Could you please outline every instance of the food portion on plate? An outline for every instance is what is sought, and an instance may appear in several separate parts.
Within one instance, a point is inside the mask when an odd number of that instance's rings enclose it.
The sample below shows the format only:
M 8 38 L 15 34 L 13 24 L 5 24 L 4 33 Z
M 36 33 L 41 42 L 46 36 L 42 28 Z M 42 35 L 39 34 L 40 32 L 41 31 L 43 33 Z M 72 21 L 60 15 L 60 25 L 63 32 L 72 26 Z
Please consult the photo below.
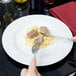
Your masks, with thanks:
M 46 47 L 50 45 L 53 45 L 54 37 L 51 36 L 49 29 L 45 26 L 37 27 L 39 26 L 34 26 L 28 29 L 26 35 L 25 33 L 25 37 L 26 45 L 27 45 L 32 48 L 34 46 L 32 45 L 39 44 L 40 44 L 40 48 L 42 48 Z

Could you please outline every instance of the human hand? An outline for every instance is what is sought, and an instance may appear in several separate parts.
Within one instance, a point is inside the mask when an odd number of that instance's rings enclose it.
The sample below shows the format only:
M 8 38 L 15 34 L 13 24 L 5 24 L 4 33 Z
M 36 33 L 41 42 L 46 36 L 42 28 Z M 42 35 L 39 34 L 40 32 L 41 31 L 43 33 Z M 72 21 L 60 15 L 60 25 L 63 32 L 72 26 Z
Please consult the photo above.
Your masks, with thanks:
M 71 37 L 71 40 L 76 41 L 76 37 L 75 35 L 72 39 Z
M 21 75 L 19 76 L 41 76 L 41 75 L 38 71 L 36 67 L 36 58 L 33 58 L 30 64 L 28 69 L 24 68 L 21 70 Z

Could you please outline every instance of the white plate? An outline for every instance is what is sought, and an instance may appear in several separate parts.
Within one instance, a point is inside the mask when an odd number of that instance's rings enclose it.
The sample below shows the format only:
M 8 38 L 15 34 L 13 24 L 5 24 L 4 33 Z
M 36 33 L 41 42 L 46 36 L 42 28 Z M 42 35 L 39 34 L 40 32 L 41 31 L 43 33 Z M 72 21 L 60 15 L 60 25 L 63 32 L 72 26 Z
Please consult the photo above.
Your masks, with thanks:
M 62 37 L 69 38 L 73 37 L 71 31 L 69 29 L 64 23 L 57 19 L 50 16 L 42 15 L 28 15 L 30 16 L 26 16 L 18 19 L 12 22 L 5 30 L 2 37 L 2 43 L 4 48 L 6 52 L 11 58 L 20 63 L 27 65 L 29 65 L 32 58 L 34 57 L 32 53 L 31 48 L 29 49 L 27 45 L 25 45 L 25 40 L 24 36 L 27 29 L 31 27 L 36 25 L 41 26 L 47 26 L 45 27 L 49 28 L 50 31 L 52 35 L 60 36 Z M 45 48 L 43 48 L 38 51 L 37 58 L 37 66 L 44 66 L 53 64 L 58 62 L 65 58 L 70 52 L 72 48 L 73 44 L 73 42 L 68 40 L 62 39 L 56 39 L 58 38 L 54 39 L 54 44 L 51 46 L 49 46 Z

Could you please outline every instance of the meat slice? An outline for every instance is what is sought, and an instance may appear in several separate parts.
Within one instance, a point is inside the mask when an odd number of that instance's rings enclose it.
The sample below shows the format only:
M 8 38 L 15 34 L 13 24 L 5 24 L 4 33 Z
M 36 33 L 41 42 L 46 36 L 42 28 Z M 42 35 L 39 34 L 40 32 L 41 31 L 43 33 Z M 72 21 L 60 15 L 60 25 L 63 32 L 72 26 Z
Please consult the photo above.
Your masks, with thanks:
M 40 33 L 44 35 L 49 35 L 49 29 L 48 31 L 47 27 L 43 26 L 44 27 L 40 27 Z
M 27 33 L 27 37 L 31 39 L 37 36 L 38 36 L 38 32 L 35 30 L 33 30 Z
M 41 44 L 44 40 L 44 36 L 42 34 L 41 36 L 36 39 L 35 39 L 34 43 L 37 44 Z

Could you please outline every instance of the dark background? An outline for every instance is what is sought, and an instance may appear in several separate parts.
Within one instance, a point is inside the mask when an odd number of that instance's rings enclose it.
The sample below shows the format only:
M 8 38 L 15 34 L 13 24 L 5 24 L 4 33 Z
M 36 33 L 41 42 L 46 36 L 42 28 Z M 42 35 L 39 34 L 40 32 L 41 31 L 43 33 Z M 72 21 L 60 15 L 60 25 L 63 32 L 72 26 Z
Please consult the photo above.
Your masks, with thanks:
M 70 54 L 64 59 L 60 62 L 51 66 L 50 65 L 45 67 L 38 67 L 38 69 L 42 75 L 43 76 L 65 76 L 70 73 L 76 71 L 76 66 L 75 65 L 71 65 L 68 63 L 72 61 L 69 60 L 73 59 L 76 60 L 76 43 L 74 43 L 74 45 Z M 5 52 L 2 46 L 1 39 L 3 30 L 5 29 L 3 24 L 1 24 L 0 27 L 0 76 L 20 76 L 20 72 L 23 67 L 29 68 L 28 67 L 28 66 L 23 65 L 16 62 L 9 57 Z M 42 14 L 49 15 L 53 16 L 47 11 L 45 11 L 53 7 L 66 3 L 70 1 L 76 1 L 74 0 L 57 0 L 54 4 L 50 5 L 46 5 L 41 2 L 41 0 L 35 0 L 35 4 L 33 3 L 32 5 L 31 1 L 33 0 L 30 0 L 30 5 L 28 9 L 23 12 L 27 14 L 24 15 L 35 14 Z M 12 2 L 8 4 L 8 7 L 9 11 L 12 15 L 14 19 L 15 19 L 14 15 L 16 11 L 13 6 L 13 0 L 12 1 Z M 3 21 L 3 16 L 5 12 L 5 8 L 3 3 L 2 5 L 0 2 L 0 21 Z M 35 6 L 33 9 L 32 6 Z M 75 62 L 76 65 L 76 61 L 73 62 L 74 63 Z

